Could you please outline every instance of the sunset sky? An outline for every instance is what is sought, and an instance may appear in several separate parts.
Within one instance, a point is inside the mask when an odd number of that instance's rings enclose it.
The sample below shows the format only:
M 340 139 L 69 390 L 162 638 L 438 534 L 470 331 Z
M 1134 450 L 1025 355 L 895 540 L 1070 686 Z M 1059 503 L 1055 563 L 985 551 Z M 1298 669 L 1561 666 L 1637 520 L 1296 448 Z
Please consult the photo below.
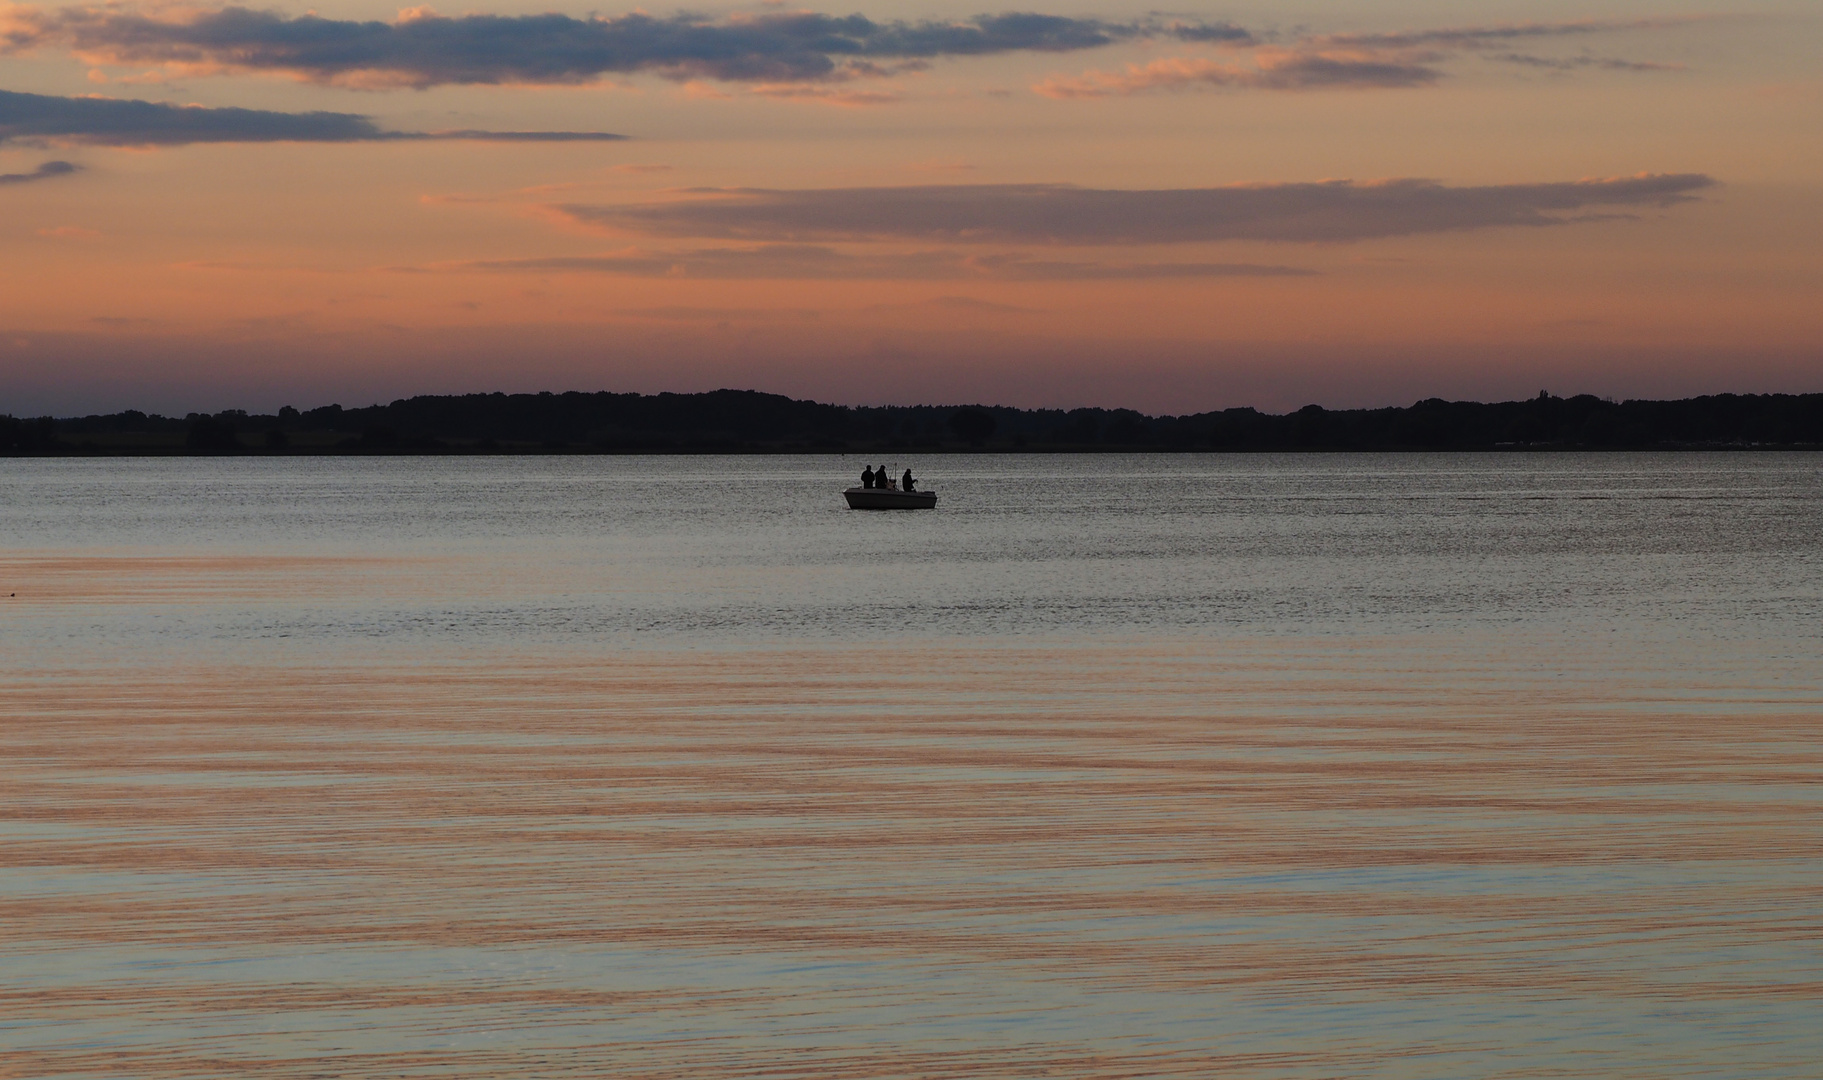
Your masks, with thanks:
M 988 11 L 971 2 L 596 8 L 531 0 L 435 10 L 344 0 L 250 8 L 129 2 L 0 6 L 0 414 L 355 405 L 425 392 L 752 388 L 835 402 L 1122 406 L 1169 414 L 1246 404 L 1268 409 L 1582 393 L 1629 397 L 1823 389 L 1823 11 L 1811 3 L 1751 7 L 1633 2 L 1246 2 L 1165 10 L 1123 0 L 1067 0 Z

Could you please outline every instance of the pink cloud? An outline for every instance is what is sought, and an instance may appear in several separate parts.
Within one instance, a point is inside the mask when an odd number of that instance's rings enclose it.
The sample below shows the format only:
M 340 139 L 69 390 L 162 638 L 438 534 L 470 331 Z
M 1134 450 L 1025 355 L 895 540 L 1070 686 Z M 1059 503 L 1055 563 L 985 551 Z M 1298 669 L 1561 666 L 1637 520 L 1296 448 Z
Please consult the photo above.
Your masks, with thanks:
M 853 90 L 845 87 L 802 83 L 783 83 L 779 84 L 762 84 L 750 87 L 747 93 L 775 100 L 795 101 L 851 108 L 897 104 L 904 99 L 899 93 L 885 90 Z

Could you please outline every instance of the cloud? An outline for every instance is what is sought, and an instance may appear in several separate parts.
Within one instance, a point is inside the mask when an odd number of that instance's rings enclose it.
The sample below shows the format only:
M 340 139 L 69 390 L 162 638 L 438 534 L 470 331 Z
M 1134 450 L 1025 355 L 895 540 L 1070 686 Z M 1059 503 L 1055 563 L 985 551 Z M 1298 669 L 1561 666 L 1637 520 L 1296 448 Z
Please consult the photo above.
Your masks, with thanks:
M 0 186 L 19 184 L 73 174 L 79 170 L 79 166 L 70 162 L 53 160 L 45 162 L 29 173 L 0 174 Z M 40 235 L 51 235 L 41 230 Z
M 1124 73 L 1090 71 L 1074 77 L 1054 76 L 1032 87 L 1037 94 L 1057 99 L 1127 96 L 1157 89 L 1177 90 L 1210 87 L 1237 87 L 1274 90 L 1357 88 L 1399 88 L 1431 85 L 1441 73 L 1427 66 L 1352 55 L 1323 54 L 1264 48 L 1254 54 L 1255 67 L 1250 68 L 1194 57 L 1161 59 L 1145 65 L 1130 65 Z
M 666 201 L 619 205 L 559 205 L 550 210 L 573 221 L 617 233 L 781 243 L 870 240 L 1077 245 L 1146 244 L 1223 241 L 1343 241 L 1493 227 L 1559 225 L 1601 208 L 1664 207 L 1690 201 L 1715 182 L 1702 174 L 1644 175 L 1557 183 L 1455 187 L 1417 178 L 1358 183 L 1346 180 L 1169 190 L 1102 190 L 1063 185 L 955 185 L 791 190 L 692 189 Z
M 1024 254 L 965 255 L 943 251 L 854 254 L 819 245 L 778 244 L 744 248 L 717 248 L 667 252 L 632 249 L 595 256 L 478 261 L 445 268 L 495 272 L 596 273 L 635 277 L 711 280 L 746 279 L 805 280 L 1001 280 L 1026 281 L 1155 280 L 1178 278 L 1252 277 L 1304 277 L 1314 273 L 1300 268 L 1232 263 L 1112 263 L 1036 259 Z
M 593 142 L 626 140 L 629 136 L 603 132 L 571 131 L 501 131 L 470 129 L 454 129 L 425 132 L 383 132 L 379 137 L 385 140 L 437 140 L 507 142 Z
M 428 133 L 386 131 L 362 115 L 328 112 L 289 113 L 239 108 L 214 108 L 96 97 L 64 97 L 0 91 L 0 143 L 22 140 L 109 146 L 171 146 L 198 143 L 243 142 L 342 142 L 459 139 L 499 141 L 529 141 L 618 140 L 625 136 L 591 132 L 497 132 L 466 130 Z
M 1072 52 L 1140 38 L 1235 42 L 1252 41 L 1249 32 L 1225 23 L 1114 22 L 1031 13 L 1006 13 L 961 20 L 875 21 L 860 15 L 838 17 L 811 12 L 746 13 L 717 19 L 691 14 L 657 17 L 641 12 L 609 18 L 574 18 L 559 14 L 441 16 L 427 8 L 407 9 L 393 22 L 340 20 L 237 8 L 143 13 L 122 5 L 54 8 L 14 6 L 0 29 L 0 52 L 60 46 L 95 64 L 166 64 L 196 74 L 229 71 L 280 72 L 311 81 L 369 87 L 426 87 L 443 84 L 577 84 L 613 73 L 649 72 L 677 80 L 780 83 L 835 81 L 888 74 L 938 58 L 1026 52 Z
M 1621 71 L 1682 70 L 1682 66 L 1602 57 L 1551 58 L 1513 52 L 1513 43 L 1661 29 L 1693 23 L 1696 18 L 1632 20 L 1591 20 L 1389 32 L 1304 35 L 1285 45 L 1267 44 L 1254 37 L 1214 42 L 1231 50 L 1244 46 L 1250 51 L 1249 64 L 1220 62 L 1204 57 L 1167 57 L 1118 72 L 1091 70 L 1076 76 L 1055 75 L 1032 86 L 1035 93 L 1056 99 L 1085 99 L 1127 96 L 1159 90 L 1234 88 L 1279 91 L 1410 88 L 1432 86 L 1444 76 L 1437 65 L 1463 53 L 1480 54 L 1487 60 L 1565 71 L 1588 67 Z
M 860 107 L 895 104 L 904 100 L 901 94 L 888 91 L 862 91 L 844 87 L 813 83 L 796 83 L 774 84 L 767 83 L 749 87 L 747 93 L 776 100 L 802 101 L 844 107 Z
M 1591 67 L 1606 70 L 1641 72 L 1650 71 L 1682 71 L 1687 69 L 1681 64 L 1633 61 L 1610 57 L 1580 56 L 1565 58 L 1543 57 L 1518 53 L 1485 54 L 1483 58 L 1489 61 L 1554 71 L 1569 71 Z
M 1515 40 L 1566 38 L 1600 34 L 1667 29 L 1711 20 L 1705 16 L 1621 20 L 1590 19 L 1550 23 L 1534 22 L 1407 31 L 1313 35 L 1305 40 L 1316 47 L 1353 47 L 1386 49 L 1443 48 L 1466 51 L 1502 47 Z

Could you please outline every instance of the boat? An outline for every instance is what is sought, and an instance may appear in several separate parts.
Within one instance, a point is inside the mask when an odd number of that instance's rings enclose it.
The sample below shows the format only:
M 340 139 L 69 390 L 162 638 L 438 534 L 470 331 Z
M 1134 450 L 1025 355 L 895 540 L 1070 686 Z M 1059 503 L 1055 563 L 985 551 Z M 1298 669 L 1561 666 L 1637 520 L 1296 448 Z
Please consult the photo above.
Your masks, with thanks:
M 904 509 L 926 509 L 935 507 L 937 500 L 936 492 L 916 491 L 903 491 L 896 488 L 872 488 L 857 486 L 845 489 L 843 493 L 850 509 L 881 510 Z

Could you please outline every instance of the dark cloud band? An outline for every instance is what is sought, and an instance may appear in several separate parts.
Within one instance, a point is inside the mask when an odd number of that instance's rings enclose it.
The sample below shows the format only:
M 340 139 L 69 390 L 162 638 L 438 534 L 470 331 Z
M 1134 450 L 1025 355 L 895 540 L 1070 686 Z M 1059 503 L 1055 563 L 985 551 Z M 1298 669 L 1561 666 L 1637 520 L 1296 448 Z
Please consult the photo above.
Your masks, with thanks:
M 387 131 L 362 115 L 327 112 L 289 113 L 239 108 L 211 108 L 103 98 L 74 98 L 0 91 L 0 142 L 34 140 L 106 146 L 172 146 L 199 143 L 250 142 L 365 142 L 432 139 L 460 139 L 510 141 L 618 140 L 625 136 L 590 132 L 493 132 L 472 130 L 428 133 Z
M 425 87 L 442 84 L 571 84 L 617 73 L 652 72 L 678 79 L 705 78 L 729 81 L 791 81 L 828 80 L 883 73 L 882 63 L 902 65 L 940 58 L 1021 52 L 1071 52 L 1143 37 L 1238 42 L 1251 40 L 1248 32 L 1226 24 L 1102 21 L 1029 13 L 1008 13 L 952 22 L 930 20 L 877 22 L 860 15 L 841 17 L 803 12 L 712 19 L 686 14 L 660 18 L 642 13 L 578 19 L 558 14 L 513 16 L 471 15 L 453 18 L 413 12 L 392 23 L 284 15 L 237 7 L 160 19 L 112 7 L 77 7 L 48 12 L 17 8 L 5 44 L 16 50 L 54 44 L 106 62 L 167 64 L 292 73 L 316 81 Z
M 1562 22 L 1535 22 L 1486 26 L 1472 26 L 1375 33 L 1348 33 L 1312 36 L 1306 40 L 1315 46 L 1393 49 L 1432 47 L 1465 50 L 1487 49 L 1507 45 L 1515 41 L 1570 38 L 1626 32 L 1665 29 L 1703 21 L 1704 16 L 1624 20 L 1591 19 Z
M 1309 34 L 1278 43 L 1250 43 L 1250 63 L 1220 62 L 1201 56 L 1165 57 L 1121 71 L 1088 71 L 1076 76 L 1055 75 L 1032 87 L 1040 95 L 1058 99 L 1095 99 L 1155 92 L 1222 88 L 1287 91 L 1403 89 L 1436 85 L 1446 76 L 1440 65 L 1461 54 L 1477 55 L 1486 60 L 1563 72 L 1589 68 L 1612 71 L 1639 72 L 1681 70 L 1681 65 L 1582 55 L 1564 59 L 1513 52 L 1514 44 L 1663 29 L 1696 21 L 1687 18 L 1631 21 L 1599 20 L 1461 27 L 1385 33 Z
M 1702 174 L 1652 175 L 1558 183 L 1455 187 L 1413 178 L 1373 183 L 1327 182 L 1148 191 L 1100 190 L 1061 185 L 936 186 L 802 190 L 713 189 L 693 191 L 676 200 L 627 206 L 566 205 L 557 209 L 579 222 L 631 234 L 794 243 L 865 240 L 1090 245 L 1232 241 L 1343 241 L 1494 227 L 1559 225 L 1594 212 L 1668 206 L 1689 201 L 1715 182 Z
M 0 174 L 0 186 L 19 184 L 69 175 L 79 171 L 79 167 L 68 161 L 46 161 L 29 173 Z
M 1258 50 L 1253 67 L 1245 67 L 1194 57 L 1166 58 L 1119 73 L 1089 72 L 1077 77 L 1053 77 L 1033 87 L 1036 93 L 1057 99 L 1097 98 L 1130 95 L 1159 89 L 1174 90 L 1220 87 L 1275 90 L 1370 89 L 1422 87 L 1436 83 L 1442 73 L 1424 64 L 1350 56 L 1334 57 L 1277 49 Z

